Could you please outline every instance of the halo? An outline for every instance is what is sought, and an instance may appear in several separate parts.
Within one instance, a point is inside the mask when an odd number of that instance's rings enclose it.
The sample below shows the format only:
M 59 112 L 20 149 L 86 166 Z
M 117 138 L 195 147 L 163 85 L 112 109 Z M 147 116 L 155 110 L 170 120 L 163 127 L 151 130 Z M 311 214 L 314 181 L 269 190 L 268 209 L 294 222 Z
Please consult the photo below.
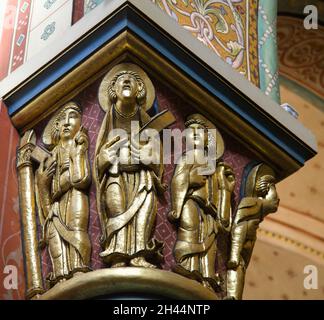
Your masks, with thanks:
M 154 102 L 155 96 L 155 90 L 153 85 L 151 81 L 143 69 L 136 65 L 131 63 L 122 63 L 115 66 L 106 74 L 101 83 L 99 89 L 98 95 L 99 99 L 99 103 L 102 109 L 106 112 L 110 109 L 111 103 L 108 94 L 108 87 L 111 81 L 116 74 L 122 71 L 131 71 L 135 72 L 140 76 L 144 83 L 146 88 L 146 100 L 144 104 L 144 109 L 149 110 L 152 106 Z
M 267 165 L 263 163 L 259 164 L 254 167 L 253 168 L 248 175 L 245 185 L 246 185 L 245 190 L 245 196 L 247 197 L 252 196 L 250 197 L 254 197 L 256 196 L 255 187 L 257 180 L 261 177 L 267 175 L 273 176 L 275 179 L 275 174 L 274 170 Z
M 220 159 L 223 155 L 224 154 L 225 146 L 224 141 L 220 133 L 214 124 L 202 115 L 200 114 L 193 114 L 187 117 L 187 121 L 190 120 L 199 120 L 203 121 L 206 125 L 207 129 L 214 129 L 212 132 L 214 140 L 215 141 L 216 141 L 216 160 Z
M 42 137 L 42 142 L 49 148 L 53 146 L 52 135 L 52 129 L 59 114 L 65 109 L 71 106 L 72 107 L 77 107 L 79 110 L 80 108 L 76 102 L 70 101 L 61 107 L 51 118 L 47 124 L 43 132 Z

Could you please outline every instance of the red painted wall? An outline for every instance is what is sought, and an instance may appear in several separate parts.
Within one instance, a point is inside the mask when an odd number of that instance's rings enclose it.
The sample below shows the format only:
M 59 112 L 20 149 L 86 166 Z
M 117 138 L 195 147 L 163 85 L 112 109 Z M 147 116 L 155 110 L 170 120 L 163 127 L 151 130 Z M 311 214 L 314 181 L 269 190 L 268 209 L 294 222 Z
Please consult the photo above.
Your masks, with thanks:
M 18 133 L 11 123 L 4 105 L 0 101 L 0 135 L 1 139 L 0 146 L 0 231 L 0 300 L 5 299 L 23 299 L 25 289 L 22 250 L 21 246 L 19 208 L 18 189 L 18 185 L 16 173 L 16 150 L 19 138 Z M 18 271 L 18 290 L 7 290 L 4 286 L 4 278 L 8 275 L 4 274 L 4 269 L 6 265 L 12 265 L 16 267 Z

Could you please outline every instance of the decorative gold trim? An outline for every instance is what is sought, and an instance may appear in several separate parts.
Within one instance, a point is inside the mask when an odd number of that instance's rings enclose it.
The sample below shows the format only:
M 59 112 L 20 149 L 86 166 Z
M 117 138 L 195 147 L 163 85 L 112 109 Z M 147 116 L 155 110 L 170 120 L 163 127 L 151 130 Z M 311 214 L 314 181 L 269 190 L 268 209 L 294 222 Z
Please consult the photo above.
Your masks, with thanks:
M 135 36 L 129 31 L 125 31 L 118 36 L 63 78 L 27 105 L 24 109 L 13 116 L 12 121 L 17 128 L 23 131 L 31 128 L 45 117 L 72 98 L 90 84 L 105 74 L 114 65 L 123 61 L 132 62 L 141 66 L 151 75 L 158 79 L 172 90 L 176 90 L 177 94 L 187 102 L 195 106 L 204 115 L 215 122 L 220 129 L 239 140 L 242 147 L 250 150 L 261 160 L 266 163 L 270 163 L 276 172 L 279 181 L 290 175 L 299 169 L 300 165 L 284 151 L 276 146 L 252 126 L 248 124 L 237 115 L 233 114 L 227 107 L 218 101 L 188 77 L 183 74 L 169 61 L 163 58 L 146 44 Z
M 261 235 L 270 238 L 285 242 L 299 249 L 317 257 L 324 260 L 324 252 L 322 252 L 307 245 L 306 245 L 299 241 L 277 233 L 263 229 L 262 230 L 262 226 L 257 232 Z
M 78 275 L 69 280 L 58 284 L 40 297 L 41 300 L 68 300 L 72 299 L 76 300 L 96 298 L 106 295 L 115 295 L 131 293 L 132 294 L 140 294 L 162 296 L 171 299 L 183 299 L 190 300 L 194 299 L 201 300 L 218 300 L 217 296 L 210 290 L 205 288 L 197 282 L 171 272 L 163 270 L 155 269 L 135 268 L 129 267 L 127 268 L 121 268 L 101 269 L 87 273 Z

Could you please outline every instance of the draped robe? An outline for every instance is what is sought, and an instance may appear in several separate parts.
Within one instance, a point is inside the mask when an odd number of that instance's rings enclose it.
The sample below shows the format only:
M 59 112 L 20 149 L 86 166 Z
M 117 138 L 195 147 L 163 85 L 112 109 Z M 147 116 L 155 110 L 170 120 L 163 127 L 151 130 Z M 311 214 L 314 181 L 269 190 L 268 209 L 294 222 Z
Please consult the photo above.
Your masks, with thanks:
M 98 137 L 96 149 L 94 169 L 97 187 L 97 205 L 102 231 L 102 237 L 101 241 L 104 251 L 99 254 L 108 266 L 120 262 L 128 263 L 133 258 L 141 256 L 153 263 L 162 259 L 161 255 L 162 243 L 152 239 L 152 234 L 156 218 L 157 208 L 157 190 L 160 184 L 163 170 L 162 159 L 159 164 L 148 167 L 138 164 L 127 163 L 125 164 L 118 163 L 103 170 L 100 167 L 98 159 L 101 148 L 108 140 L 114 137 L 107 137 L 113 128 L 123 128 L 128 134 L 130 138 L 130 125 L 131 121 L 139 121 L 140 128 L 151 119 L 140 107 L 133 117 L 126 120 L 117 114 L 112 106 L 108 111 L 105 117 Z
M 174 253 L 177 264 L 174 270 L 188 277 L 201 281 L 207 280 L 211 283 L 213 287 L 217 287 L 215 271 L 216 247 L 215 241 L 217 232 L 216 221 L 215 222 L 216 211 L 212 213 L 213 210 L 210 205 L 210 200 L 215 202 L 216 198 L 210 199 L 211 186 L 218 188 L 213 183 L 213 175 L 207 176 L 206 182 L 199 186 L 194 187 L 190 185 L 190 175 L 199 168 L 202 168 L 203 164 L 188 164 L 186 160 L 186 155 L 183 155 L 176 168 L 173 178 L 171 187 L 172 201 L 172 207 L 179 222 L 178 234 L 174 249 Z M 211 194 L 216 194 L 215 189 Z
M 88 197 L 85 191 L 90 183 L 90 178 L 89 174 L 82 177 L 80 181 L 74 182 L 72 178 L 72 164 L 64 149 L 59 145 L 53 149 L 52 156 L 57 159 L 57 166 L 55 174 L 52 181 L 50 193 L 51 199 L 51 205 L 47 216 L 45 216 L 45 211 L 42 204 L 39 188 L 36 181 L 36 198 L 40 215 L 40 219 L 43 227 L 43 242 L 48 244 L 50 256 L 52 261 L 53 270 L 47 277 L 51 285 L 54 285 L 58 280 L 71 277 L 76 272 L 85 272 L 90 270 L 88 266 L 90 262 L 91 246 L 89 236 L 87 232 L 89 215 L 89 206 Z M 87 166 L 89 164 L 85 163 L 83 165 Z M 86 158 L 82 161 L 87 162 Z

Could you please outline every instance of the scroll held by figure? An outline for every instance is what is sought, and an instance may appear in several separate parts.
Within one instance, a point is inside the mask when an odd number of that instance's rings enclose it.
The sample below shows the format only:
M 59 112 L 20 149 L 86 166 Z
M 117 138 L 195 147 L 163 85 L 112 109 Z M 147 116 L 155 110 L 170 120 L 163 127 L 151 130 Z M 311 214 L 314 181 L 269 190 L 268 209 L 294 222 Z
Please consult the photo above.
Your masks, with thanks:
M 41 244 L 47 247 L 52 264 L 52 270 L 47 278 L 50 287 L 61 281 L 68 279 L 80 272 L 85 272 L 89 271 L 91 247 L 90 241 L 87 231 L 88 227 L 89 209 L 88 190 L 91 180 L 91 174 L 88 157 L 88 140 L 87 131 L 81 124 L 81 109 L 73 102 L 69 102 L 60 109 L 49 121 L 42 135 L 42 140 L 47 149 L 36 146 L 35 139 L 31 157 L 35 167 L 39 166 L 31 177 L 35 182 L 30 197 L 36 199 L 38 215 L 42 230 Z M 22 217 L 24 215 L 26 199 L 21 198 Z M 23 226 L 24 232 L 31 228 L 28 224 Z M 21 181 L 18 187 L 23 188 Z
M 175 119 L 170 112 L 164 112 L 152 118 L 145 112 L 152 107 L 155 99 L 155 92 L 152 82 L 144 71 L 136 65 L 128 63 L 124 63 L 115 66 L 104 78 L 99 88 L 99 101 L 101 106 L 106 113 L 97 140 L 94 163 L 94 171 L 97 193 L 97 206 L 102 229 L 102 235 L 101 242 L 103 249 L 100 255 L 109 267 L 122 267 L 127 266 L 156 268 L 162 260 L 162 243 L 153 238 L 153 234 L 157 211 L 157 204 L 158 196 L 166 190 L 162 182 L 163 169 L 162 146 L 159 135 L 159 131 L 173 123 Z M 143 136 L 147 138 L 139 140 Z
M 202 283 L 206 287 L 215 291 L 219 291 L 220 280 L 215 270 L 217 246 L 216 241 L 219 232 L 225 231 L 230 227 L 231 219 L 231 197 L 235 183 L 234 171 L 226 164 L 219 161 L 224 151 L 224 142 L 218 131 L 213 124 L 200 114 L 194 114 L 188 118 L 186 125 L 187 129 L 186 140 L 187 151 L 181 156 L 176 167 L 171 186 L 172 202 L 172 210 L 168 216 L 169 220 L 177 226 L 177 238 L 174 249 L 176 264 L 174 271 Z M 215 152 L 210 152 L 212 148 Z
M 279 204 L 279 199 L 276 191 L 275 182 L 275 174 L 271 168 L 264 164 L 259 164 L 252 169 L 248 175 L 245 185 L 244 196 L 241 200 L 238 207 L 233 224 L 231 232 L 231 244 L 230 255 L 228 263 L 227 280 L 227 294 L 228 298 L 237 299 L 242 299 L 246 270 L 249 264 L 252 255 L 255 242 L 257 238 L 257 232 L 259 225 L 268 214 L 276 212 Z

